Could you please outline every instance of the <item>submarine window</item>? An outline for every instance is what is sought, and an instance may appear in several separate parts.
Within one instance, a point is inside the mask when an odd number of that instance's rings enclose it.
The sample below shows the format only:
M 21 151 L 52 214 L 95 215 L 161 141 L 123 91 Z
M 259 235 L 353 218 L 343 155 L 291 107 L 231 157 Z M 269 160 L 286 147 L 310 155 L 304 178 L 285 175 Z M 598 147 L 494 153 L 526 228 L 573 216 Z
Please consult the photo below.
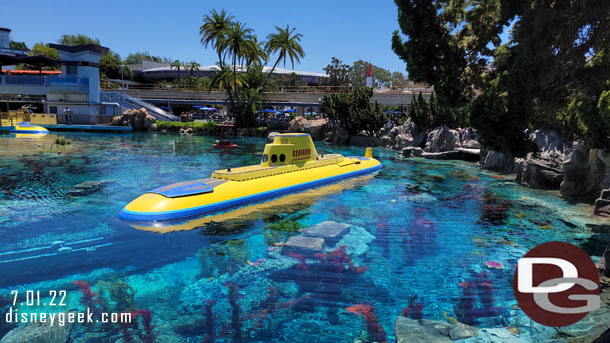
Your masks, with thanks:
M 284 162 L 285 160 L 285 154 L 280 154 L 280 158 L 279 156 L 280 162 Z
M 268 155 L 267 154 L 263 154 L 262 158 L 262 162 L 264 163 L 267 162 L 268 158 Z
M 273 154 L 271 157 L 271 162 L 273 163 L 277 162 L 278 158 L 276 154 Z

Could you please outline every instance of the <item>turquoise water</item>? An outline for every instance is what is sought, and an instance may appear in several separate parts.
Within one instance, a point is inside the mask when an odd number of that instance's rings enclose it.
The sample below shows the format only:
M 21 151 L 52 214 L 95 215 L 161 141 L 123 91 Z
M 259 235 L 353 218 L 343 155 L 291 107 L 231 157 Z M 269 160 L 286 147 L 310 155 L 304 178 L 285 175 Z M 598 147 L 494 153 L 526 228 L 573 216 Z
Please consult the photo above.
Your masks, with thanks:
M 391 342 L 395 317 L 404 312 L 415 319 L 456 320 L 482 327 L 522 326 L 523 314 L 515 308 L 512 281 L 516 261 L 530 248 L 545 241 L 560 240 L 580 245 L 594 256 L 603 244 L 593 233 L 600 227 L 589 218 L 589 207 L 565 204 L 554 192 L 529 190 L 465 162 L 435 162 L 403 159 L 397 152 L 378 148 L 374 153 L 385 167 L 377 174 L 324 187 L 288 198 L 274 200 L 252 209 L 241 209 L 236 218 L 211 222 L 200 219 L 175 224 L 184 230 L 162 234 L 135 228 L 115 217 L 119 210 L 131 200 L 150 189 L 175 182 L 205 177 L 216 169 L 257 163 L 265 143 L 264 139 L 238 139 L 239 148 L 234 151 L 213 151 L 211 138 L 163 134 L 105 135 L 65 134 L 73 140 L 71 146 L 54 146 L 55 134 L 38 139 L 23 139 L 0 134 L 0 268 L 0 288 L 7 300 L 11 290 L 40 290 L 44 297 L 51 290 L 68 290 L 68 305 L 58 308 L 21 306 L 20 311 L 49 312 L 83 308 L 80 291 L 72 281 L 87 281 L 97 294 L 97 307 L 118 312 L 140 309 L 150 309 L 157 342 L 321 342 L 384 341 L 380 328 L 370 329 L 370 317 L 353 314 L 355 305 L 371 305 L 376 319 Z M 283 256 L 275 243 L 282 243 L 302 229 L 327 220 L 350 224 L 351 232 L 321 257 Z M 125 334 L 117 325 L 78 326 L 72 333 L 76 342 L 92 341 L 93 336 L 121 337 Z M 71 187 L 86 181 L 105 181 L 104 188 L 85 196 L 70 195 Z M 365 149 L 318 144 L 318 150 L 360 156 Z M 126 332 L 147 338 L 144 320 Z M 337 247 L 346 245 L 346 254 Z

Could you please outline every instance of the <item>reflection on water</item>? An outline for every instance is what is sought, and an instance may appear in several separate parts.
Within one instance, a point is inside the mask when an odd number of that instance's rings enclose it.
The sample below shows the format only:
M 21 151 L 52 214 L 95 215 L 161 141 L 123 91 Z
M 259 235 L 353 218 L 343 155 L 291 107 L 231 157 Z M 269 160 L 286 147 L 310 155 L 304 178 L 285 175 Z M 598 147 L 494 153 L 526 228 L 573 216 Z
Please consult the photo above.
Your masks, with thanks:
M 170 135 L 70 135 L 72 145 L 56 146 L 54 133 L 38 139 L 18 139 L 10 135 L 0 135 L 0 257 L 2 293 L 6 298 L 11 290 L 69 290 L 69 307 L 57 309 L 20 307 L 22 311 L 58 311 L 89 306 L 100 312 L 133 312 L 139 324 L 130 326 L 104 325 L 76 326 L 71 335 L 76 343 L 136 339 L 143 342 L 247 342 L 290 341 L 311 342 L 394 341 L 394 318 L 401 315 L 417 320 L 457 321 L 482 327 L 518 327 L 523 335 L 535 332 L 516 306 L 511 284 L 516 262 L 529 248 L 544 241 L 561 240 L 578 244 L 586 240 L 589 253 L 599 255 L 600 244 L 591 244 L 592 225 L 585 208 L 568 206 L 552 192 L 528 190 L 480 171 L 476 166 L 459 162 L 404 160 L 395 152 L 378 149 L 374 152 L 385 166 L 379 173 L 326 186 L 213 216 L 157 225 L 138 224 L 133 226 L 116 218 L 118 211 L 134 198 L 154 187 L 207 176 L 215 169 L 257 163 L 264 139 L 239 139 L 240 148 L 226 153 L 212 150 L 213 138 Z M 335 237 L 325 237 L 323 250 L 289 250 L 283 246 L 291 237 L 302 236 L 304 230 L 324 221 L 344 222 L 349 228 Z M 363 148 L 320 146 L 326 151 L 362 156 Z M 11 303 L 0 302 L 0 311 L 7 311 Z M 0 335 L 12 327 L 0 324 Z

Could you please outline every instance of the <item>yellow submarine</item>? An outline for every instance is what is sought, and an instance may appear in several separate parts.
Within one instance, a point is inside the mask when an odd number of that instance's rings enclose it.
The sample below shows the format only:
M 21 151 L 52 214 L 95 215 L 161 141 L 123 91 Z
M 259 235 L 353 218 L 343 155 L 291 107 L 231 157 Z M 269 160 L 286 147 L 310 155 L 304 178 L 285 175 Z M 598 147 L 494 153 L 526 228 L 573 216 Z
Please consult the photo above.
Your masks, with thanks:
M 275 135 L 273 142 L 266 145 L 259 165 L 223 169 L 214 171 L 209 178 L 183 182 L 157 188 L 142 195 L 131 202 L 117 214 L 120 219 L 134 221 L 165 221 L 201 215 L 210 215 L 229 210 L 248 204 L 258 202 L 287 194 L 310 189 L 325 184 L 374 172 L 382 168 L 382 164 L 372 156 L 372 148 L 366 148 L 365 157 L 344 156 L 339 154 L 318 154 L 309 134 L 295 133 Z

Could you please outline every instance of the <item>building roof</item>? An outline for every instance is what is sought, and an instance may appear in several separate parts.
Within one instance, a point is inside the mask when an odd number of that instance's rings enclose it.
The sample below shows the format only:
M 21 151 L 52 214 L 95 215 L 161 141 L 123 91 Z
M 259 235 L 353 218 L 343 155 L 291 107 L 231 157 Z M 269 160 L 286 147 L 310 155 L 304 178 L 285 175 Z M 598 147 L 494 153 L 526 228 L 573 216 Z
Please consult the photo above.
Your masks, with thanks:
M 70 46 L 58 44 L 54 44 L 52 43 L 48 45 L 50 46 L 49 47 L 59 50 L 73 53 L 77 52 L 88 51 L 92 51 L 101 53 L 105 53 L 109 52 L 109 48 L 98 45 L 91 44 L 89 45 Z
M 1 26 L 0 27 L 0 31 L 2 31 L 11 32 L 12 30 L 8 28 Z

